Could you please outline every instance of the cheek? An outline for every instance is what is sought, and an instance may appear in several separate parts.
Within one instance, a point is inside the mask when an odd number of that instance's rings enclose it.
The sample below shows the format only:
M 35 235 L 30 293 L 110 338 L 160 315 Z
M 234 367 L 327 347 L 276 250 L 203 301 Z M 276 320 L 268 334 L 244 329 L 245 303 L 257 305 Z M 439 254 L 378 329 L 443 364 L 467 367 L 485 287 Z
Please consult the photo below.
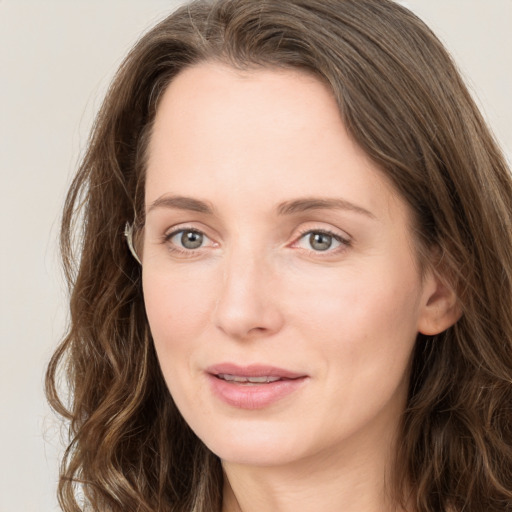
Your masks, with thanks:
M 194 357 L 200 348 L 201 333 L 208 324 L 208 313 L 211 309 L 206 290 L 200 286 L 204 280 L 193 276 L 167 274 L 146 269 L 143 273 L 143 284 L 145 307 L 158 360 L 168 389 L 183 415 L 189 420 L 194 417 L 193 409 L 189 409 L 191 404 L 201 403 L 201 394 L 192 384 L 191 375 L 195 373 Z
M 304 280 L 294 296 L 290 313 L 294 308 L 297 312 L 293 319 L 296 337 L 299 343 L 298 350 L 308 355 L 308 360 L 314 362 L 321 391 L 306 409 L 318 411 L 317 420 L 325 431 L 337 436 L 339 432 L 347 434 L 372 423 L 375 418 L 387 418 L 390 422 L 403 407 L 406 395 L 411 356 L 416 338 L 416 320 L 419 301 L 418 286 L 415 274 L 404 272 L 391 274 L 392 267 L 387 267 L 388 273 L 374 272 L 367 268 L 365 274 L 356 271 L 344 273 L 342 279 L 326 280 Z
M 146 271 L 143 275 L 144 302 L 149 323 L 157 352 L 164 364 L 170 360 L 164 355 L 176 355 L 191 351 L 194 346 L 194 340 L 198 339 L 197 334 L 208 325 L 208 313 L 211 309 L 210 293 L 200 284 L 204 282 L 201 278 L 184 275 L 168 275 Z
M 335 279 L 305 279 L 290 300 L 290 316 L 302 350 L 307 353 L 313 350 L 320 359 L 319 372 L 326 377 L 326 393 L 334 403 L 341 403 L 355 414 L 360 410 L 362 396 L 371 410 L 370 402 L 375 401 L 375 406 L 389 399 L 406 378 L 416 338 L 420 286 L 415 272 L 405 267 L 390 265 L 380 267 L 376 265 L 373 269 L 354 268 Z M 335 399 L 341 388 L 345 397 L 342 403 Z
M 295 317 L 296 321 L 310 327 L 312 331 L 321 332 L 331 331 L 335 338 L 342 339 L 352 338 L 356 339 L 373 338 L 372 334 L 377 330 L 383 334 L 401 331 L 415 332 L 417 313 L 419 301 L 419 284 L 416 275 L 403 269 L 399 270 L 389 266 L 378 270 L 377 264 L 373 269 L 363 269 L 353 268 L 337 274 L 333 272 L 324 276 L 312 275 L 297 281 L 294 286 L 294 293 L 289 295 L 290 314 Z

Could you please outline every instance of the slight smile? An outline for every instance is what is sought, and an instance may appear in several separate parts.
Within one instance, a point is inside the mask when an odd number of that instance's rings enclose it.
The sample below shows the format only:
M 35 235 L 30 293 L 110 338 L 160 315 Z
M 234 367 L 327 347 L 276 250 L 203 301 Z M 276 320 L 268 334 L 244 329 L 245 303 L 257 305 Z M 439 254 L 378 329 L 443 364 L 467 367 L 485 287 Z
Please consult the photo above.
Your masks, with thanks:
M 207 368 L 206 372 L 212 392 L 225 403 L 233 407 L 244 409 L 261 409 L 269 406 L 301 388 L 307 379 L 308 375 L 295 372 L 272 366 L 256 364 L 257 365 L 242 366 L 231 363 L 222 363 Z

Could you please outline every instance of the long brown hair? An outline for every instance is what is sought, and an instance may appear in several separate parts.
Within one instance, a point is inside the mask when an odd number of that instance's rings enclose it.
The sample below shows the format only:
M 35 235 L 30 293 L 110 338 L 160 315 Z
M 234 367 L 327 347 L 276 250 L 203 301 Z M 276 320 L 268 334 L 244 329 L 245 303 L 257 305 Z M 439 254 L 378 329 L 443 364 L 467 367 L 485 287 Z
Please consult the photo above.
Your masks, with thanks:
M 49 363 L 46 382 L 49 402 L 69 423 L 70 440 L 61 468 L 59 499 L 65 512 L 84 510 L 123 512 L 220 512 L 222 493 L 222 473 L 219 460 L 193 434 L 176 409 L 160 371 L 144 311 L 140 267 L 127 250 L 122 231 L 127 220 L 137 218 L 142 226 L 145 153 L 159 99 L 171 79 L 187 66 L 211 59 L 239 68 L 275 67 L 298 68 L 314 74 L 332 88 L 345 124 L 355 140 L 391 180 L 416 215 L 419 253 L 436 246 L 443 272 L 456 289 L 463 316 L 457 324 L 436 337 L 417 337 L 409 395 L 396 462 L 396 499 L 410 502 L 418 512 L 460 511 L 471 512 L 512 511 L 512 179 L 499 150 L 446 51 L 427 27 L 411 12 L 388 0 L 199 0 L 179 9 L 142 37 L 121 66 L 98 115 L 85 156 L 69 192 L 64 210 L 61 241 L 64 266 L 71 290 L 69 331 Z M 69 399 L 61 401 L 56 387 L 62 368 L 70 391 Z

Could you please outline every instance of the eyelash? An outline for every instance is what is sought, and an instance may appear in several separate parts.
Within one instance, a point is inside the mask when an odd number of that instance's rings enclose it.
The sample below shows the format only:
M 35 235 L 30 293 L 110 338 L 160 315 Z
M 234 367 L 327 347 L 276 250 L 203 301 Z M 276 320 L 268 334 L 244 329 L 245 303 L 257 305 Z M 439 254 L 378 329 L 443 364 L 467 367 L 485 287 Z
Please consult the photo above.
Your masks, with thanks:
M 315 234 L 319 234 L 326 235 L 333 238 L 336 241 L 340 243 L 340 246 L 332 250 L 328 249 L 325 251 L 316 251 L 312 249 L 310 250 L 304 249 L 308 252 L 313 253 L 318 257 L 326 257 L 334 255 L 344 251 L 351 246 L 351 240 L 343 237 L 327 229 L 306 229 L 304 230 L 299 230 L 300 236 L 295 240 L 294 245 L 295 245 L 307 235 Z
M 350 247 L 352 243 L 350 239 L 345 238 L 327 229 L 307 229 L 299 231 L 300 235 L 293 243 L 295 245 L 307 235 L 316 234 L 326 235 L 333 238 L 336 241 L 341 245 L 333 250 L 319 251 L 298 248 L 301 250 L 314 254 L 318 257 L 325 257 L 340 253 Z M 204 232 L 194 228 L 181 227 L 180 229 L 175 230 L 170 233 L 166 234 L 162 237 L 162 243 L 168 245 L 168 249 L 171 253 L 178 254 L 183 257 L 194 257 L 201 252 L 201 248 L 197 249 L 183 249 L 170 244 L 170 240 L 178 234 L 187 232 L 199 234 L 208 238 Z

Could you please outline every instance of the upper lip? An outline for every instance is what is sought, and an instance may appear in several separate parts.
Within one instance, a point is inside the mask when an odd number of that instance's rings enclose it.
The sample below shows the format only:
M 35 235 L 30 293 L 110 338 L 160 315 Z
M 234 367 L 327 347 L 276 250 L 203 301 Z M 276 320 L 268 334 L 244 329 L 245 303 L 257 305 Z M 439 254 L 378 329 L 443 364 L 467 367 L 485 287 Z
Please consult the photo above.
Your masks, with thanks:
M 273 377 L 277 377 L 285 379 L 295 379 L 308 376 L 306 374 L 295 372 L 285 369 L 273 366 L 261 364 L 240 365 L 232 363 L 221 363 L 207 367 L 206 372 L 212 375 L 217 375 L 224 374 L 242 377 L 261 377 L 266 376 Z

